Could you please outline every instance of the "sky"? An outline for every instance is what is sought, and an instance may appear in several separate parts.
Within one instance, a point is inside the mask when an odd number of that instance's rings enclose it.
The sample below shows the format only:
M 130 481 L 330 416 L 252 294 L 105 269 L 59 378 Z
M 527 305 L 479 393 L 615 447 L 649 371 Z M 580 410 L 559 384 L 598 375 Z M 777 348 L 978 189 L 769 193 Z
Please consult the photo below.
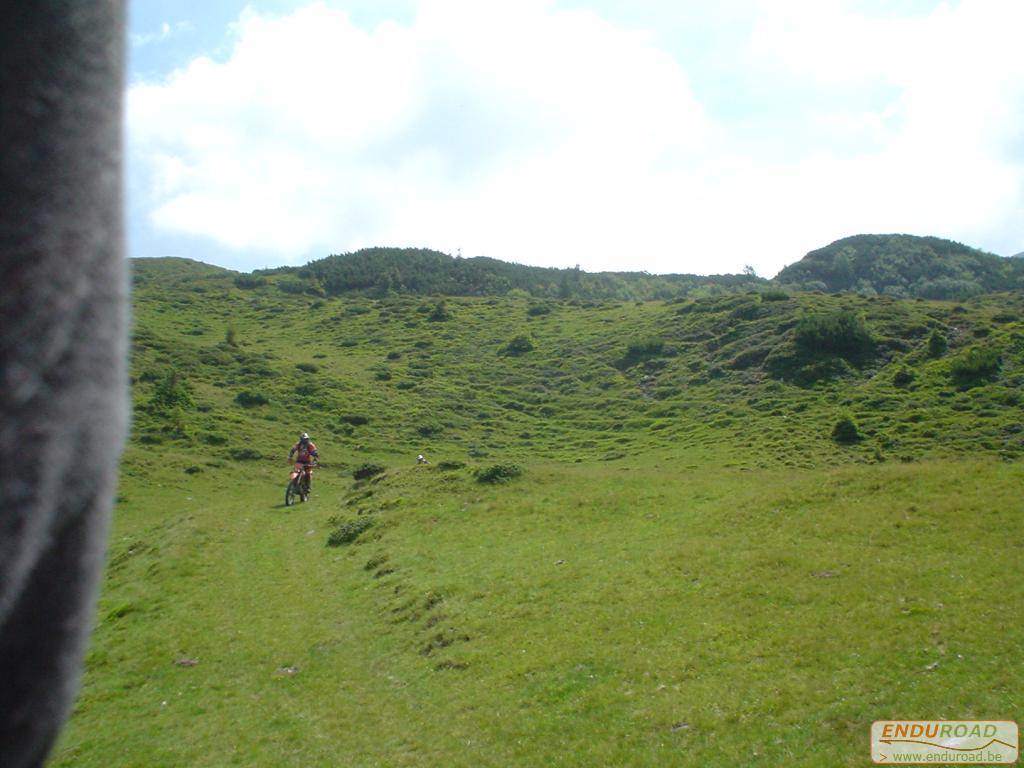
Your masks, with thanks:
M 661 273 L 729 274 L 751 267 L 764 278 L 829 242 L 858 233 L 937 235 L 1007 257 L 1024 250 L 1024 59 L 1019 54 L 1024 2 L 1009 0 L 255 0 L 130 0 L 125 122 L 128 249 L 131 256 L 182 256 L 242 271 L 288 265 L 373 246 L 417 247 L 541 266 Z

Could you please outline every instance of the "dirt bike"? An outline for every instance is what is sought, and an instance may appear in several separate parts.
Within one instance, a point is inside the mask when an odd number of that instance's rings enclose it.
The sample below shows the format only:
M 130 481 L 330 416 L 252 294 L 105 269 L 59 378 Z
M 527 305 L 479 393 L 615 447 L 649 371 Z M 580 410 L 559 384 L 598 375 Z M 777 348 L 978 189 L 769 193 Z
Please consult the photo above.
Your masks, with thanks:
M 289 481 L 286 489 L 285 498 L 285 505 L 290 506 L 294 504 L 297 496 L 302 503 L 309 499 L 312 473 L 315 464 L 311 464 L 295 463 L 289 477 Z

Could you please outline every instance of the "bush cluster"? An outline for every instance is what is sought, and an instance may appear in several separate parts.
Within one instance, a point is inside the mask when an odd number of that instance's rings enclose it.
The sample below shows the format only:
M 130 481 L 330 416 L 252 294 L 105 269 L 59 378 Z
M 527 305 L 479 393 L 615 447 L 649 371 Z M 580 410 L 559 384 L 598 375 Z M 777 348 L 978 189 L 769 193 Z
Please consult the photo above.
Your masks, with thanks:
M 343 414 L 339 416 L 339 422 L 349 424 L 355 426 L 361 426 L 369 423 L 369 419 L 367 416 L 359 414 Z
M 993 348 L 976 348 L 971 349 L 953 361 L 950 367 L 950 375 L 955 385 L 962 389 L 973 387 L 995 379 L 1000 371 L 1002 363 L 1002 357 L 999 351 Z
M 848 415 L 843 415 L 835 424 L 832 431 L 832 439 L 838 443 L 843 444 L 852 444 L 858 442 L 862 437 L 856 424 L 852 417 Z
M 476 475 L 478 481 L 484 483 L 498 483 L 507 482 L 521 475 L 523 470 L 517 465 L 513 464 L 496 464 L 478 471 Z
M 941 357 L 946 351 L 948 346 L 948 342 L 945 336 L 936 329 L 930 335 L 928 341 L 928 353 L 930 357 L 935 358 Z
M 658 338 L 649 338 L 631 342 L 627 347 L 625 354 L 619 363 L 619 368 L 628 368 L 645 361 L 661 356 L 665 348 L 664 341 Z
M 534 349 L 534 344 L 528 335 L 520 334 L 510 340 L 504 349 L 505 354 L 512 356 L 524 354 Z
M 893 377 L 893 385 L 899 388 L 904 388 L 909 386 L 915 379 L 915 374 L 910 369 L 905 366 L 901 366 L 895 373 Z
M 871 337 L 862 319 L 850 310 L 838 310 L 833 312 L 805 315 L 798 321 L 795 332 L 796 342 L 809 351 L 830 353 L 843 356 L 862 352 L 871 345 Z
M 150 402 L 154 409 L 161 411 L 168 411 L 178 408 L 189 409 L 195 405 L 191 392 L 191 388 L 182 376 L 175 371 L 169 371 L 157 381 Z
M 242 274 L 234 277 L 234 284 L 237 288 L 244 289 L 254 289 L 265 285 L 267 281 L 263 276 L 261 276 L 250 274 Z
M 451 319 L 451 315 L 447 308 L 446 302 L 442 300 L 438 302 L 428 316 L 428 320 L 435 322 L 443 322 Z
M 269 403 L 269 400 L 261 394 L 249 391 L 242 391 L 237 394 L 235 398 L 235 402 L 244 407 L 252 407 L 265 405 Z

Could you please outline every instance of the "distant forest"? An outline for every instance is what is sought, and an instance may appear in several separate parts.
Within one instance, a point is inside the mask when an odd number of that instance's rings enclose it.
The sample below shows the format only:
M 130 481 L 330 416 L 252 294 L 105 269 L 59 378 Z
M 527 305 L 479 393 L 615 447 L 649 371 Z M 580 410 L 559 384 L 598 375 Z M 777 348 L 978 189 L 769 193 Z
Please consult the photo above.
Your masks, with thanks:
M 809 253 L 800 261 L 783 269 L 773 281 L 794 289 L 834 292 L 851 291 L 869 295 L 881 294 L 904 298 L 950 299 L 961 300 L 978 294 L 1024 289 L 1024 259 L 999 257 L 946 239 L 895 234 L 891 235 L 859 235 L 843 239 Z
M 245 288 L 270 276 L 281 291 L 329 296 L 355 295 L 381 298 L 393 295 L 498 296 L 517 291 L 537 298 L 644 300 L 710 296 L 758 290 L 844 292 L 910 298 L 960 300 L 991 292 L 1024 290 L 1024 258 L 1005 258 L 941 238 L 895 234 L 852 236 L 813 251 L 769 281 L 752 273 L 704 276 L 687 274 L 656 275 L 643 272 L 599 272 L 526 266 L 485 257 L 461 258 L 427 249 L 377 247 L 329 256 L 300 267 L 283 267 L 240 276 L 235 281 Z
M 629 300 L 669 299 L 684 296 L 714 295 L 760 288 L 769 282 L 752 274 L 703 276 L 693 275 L 654 275 L 642 272 L 613 272 L 587 273 L 578 268 L 562 269 L 525 266 L 485 257 L 461 258 L 426 249 L 396 248 L 368 248 L 351 253 L 332 255 L 298 268 L 284 268 L 260 271 L 259 275 L 282 274 L 290 276 L 278 284 L 286 291 L 303 292 L 312 288 L 330 296 L 357 295 L 380 297 L 397 294 L 465 296 L 505 295 L 512 291 L 522 291 L 534 297 L 599 299 L 610 298 Z

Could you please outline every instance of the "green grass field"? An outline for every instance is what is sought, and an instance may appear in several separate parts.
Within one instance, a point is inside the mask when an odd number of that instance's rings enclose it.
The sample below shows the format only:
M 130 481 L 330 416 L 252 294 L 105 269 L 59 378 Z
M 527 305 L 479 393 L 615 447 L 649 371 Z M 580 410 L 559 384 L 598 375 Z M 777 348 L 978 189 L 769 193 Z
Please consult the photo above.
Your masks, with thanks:
M 669 303 L 539 303 L 524 298 L 447 300 L 448 321 L 429 320 L 436 300 L 331 300 L 233 288 L 229 276 L 157 262 L 139 269 L 133 358 L 135 422 L 119 489 L 106 576 L 81 696 L 51 766 L 857 766 L 870 764 L 867 731 L 876 718 L 1017 719 L 1021 710 L 1024 589 L 1018 576 L 1023 551 L 1020 368 L 1024 349 L 1019 297 L 997 297 L 961 305 L 810 295 L 768 300 L 751 294 Z M 859 312 L 873 338 L 872 352 L 858 358 L 809 353 L 793 345 L 799 316 L 838 308 Z M 310 503 L 284 508 L 288 448 L 301 428 L 311 431 L 324 456 Z M 480 483 L 476 472 L 499 463 L 519 465 L 522 475 L 498 484 Z M 855 421 L 859 439 L 837 443 L 831 429 L 844 414 Z M 1001 354 L 995 373 L 965 357 L 975 347 Z M 357 483 L 352 470 L 371 461 L 387 470 Z M 939 356 L 928 353 L 928 337 L 937 328 L 949 343 Z M 332 531 L 363 531 L 349 543 L 327 546 Z M 528 336 L 534 349 L 518 353 L 506 347 L 516 335 Z M 415 466 L 420 451 L 434 463 Z

